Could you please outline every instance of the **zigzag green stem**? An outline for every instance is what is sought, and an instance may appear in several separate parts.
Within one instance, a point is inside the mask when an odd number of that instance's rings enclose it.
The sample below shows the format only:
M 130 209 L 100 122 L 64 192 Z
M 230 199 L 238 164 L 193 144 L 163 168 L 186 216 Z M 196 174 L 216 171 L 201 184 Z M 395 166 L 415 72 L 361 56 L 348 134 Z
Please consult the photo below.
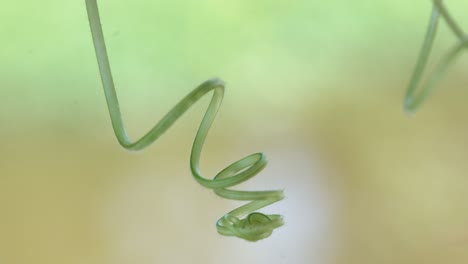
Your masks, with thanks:
M 216 194 L 227 199 L 252 201 L 228 213 L 219 219 L 216 225 L 219 233 L 228 236 L 236 236 L 251 241 L 256 241 L 270 236 L 273 230 L 283 225 L 283 221 L 280 215 L 266 215 L 255 211 L 266 206 L 283 199 L 283 190 L 263 191 L 247 191 L 229 190 L 228 188 L 241 183 L 253 177 L 264 168 L 267 163 L 265 155 L 261 153 L 256 153 L 243 158 L 233 163 L 221 171 L 211 180 L 206 178 L 200 173 L 199 164 L 202 147 L 214 119 L 221 104 L 224 92 L 224 82 L 218 79 L 208 80 L 197 87 L 177 104 L 148 132 L 138 140 L 132 141 L 129 137 L 124 127 L 112 76 L 96 0 L 86 0 L 87 11 L 103 87 L 114 132 L 119 142 L 127 150 L 141 150 L 156 140 L 191 106 L 208 92 L 213 91 L 213 96 L 196 134 L 192 148 L 190 162 L 191 171 L 196 181 L 207 188 L 213 189 Z M 245 219 L 239 219 L 245 215 Z
M 433 0 L 434 4 L 427 31 L 419 57 L 409 83 L 405 97 L 404 103 L 404 107 L 406 111 L 410 112 L 414 111 L 427 99 L 429 95 L 462 51 L 468 47 L 468 39 L 466 35 L 452 17 L 444 5 L 442 0 Z M 435 68 L 430 74 L 428 78 L 425 82 L 421 81 L 424 72 L 429 58 L 437 31 L 440 15 L 444 19 L 449 27 L 459 40 L 456 46 L 449 51 L 440 61 Z M 421 90 L 417 95 L 417 89 L 421 84 Z

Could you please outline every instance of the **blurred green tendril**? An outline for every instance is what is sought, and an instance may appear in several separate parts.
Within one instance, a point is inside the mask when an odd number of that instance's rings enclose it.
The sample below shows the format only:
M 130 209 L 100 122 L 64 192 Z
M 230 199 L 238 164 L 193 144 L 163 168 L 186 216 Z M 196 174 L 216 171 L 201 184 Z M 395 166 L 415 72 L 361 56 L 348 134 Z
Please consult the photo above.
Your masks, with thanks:
M 459 56 L 464 49 L 468 48 L 468 37 L 454 19 L 445 6 L 442 0 L 433 0 L 433 5 L 432 12 L 426 35 L 415 67 L 408 86 L 404 102 L 404 109 L 408 112 L 413 112 L 424 102 L 437 84 L 453 63 Z M 439 21 L 441 17 L 446 23 L 450 29 L 457 38 L 457 44 L 448 51 L 445 55 L 438 63 L 425 81 L 422 81 L 422 77 L 425 71 L 427 64 L 433 45 L 437 31 Z M 419 93 L 417 93 L 418 87 L 420 87 Z
M 213 95 L 194 140 L 191 152 L 190 163 L 191 172 L 196 181 L 207 188 L 213 189 L 216 194 L 224 198 L 236 200 L 245 200 L 250 202 L 228 213 L 219 219 L 216 224 L 217 230 L 220 234 L 228 236 L 235 236 L 251 241 L 255 241 L 269 237 L 273 230 L 283 225 L 282 217 L 276 214 L 266 215 L 254 211 L 283 199 L 283 190 L 261 191 L 245 191 L 231 190 L 227 188 L 237 185 L 251 178 L 261 171 L 267 163 L 265 155 L 261 153 L 256 153 L 243 158 L 233 163 L 221 171 L 212 179 L 208 179 L 202 175 L 199 169 L 199 164 L 202 147 L 214 119 L 221 104 L 224 92 L 224 82 L 218 79 L 213 79 L 206 81 L 197 87 L 178 103 L 148 132 L 135 142 L 130 139 L 125 129 L 122 118 L 112 76 L 96 0 L 86 0 L 87 11 L 95 50 L 103 87 L 114 132 L 121 146 L 129 150 L 139 150 L 146 147 L 156 140 L 183 114 L 197 101 L 207 93 L 213 91 Z

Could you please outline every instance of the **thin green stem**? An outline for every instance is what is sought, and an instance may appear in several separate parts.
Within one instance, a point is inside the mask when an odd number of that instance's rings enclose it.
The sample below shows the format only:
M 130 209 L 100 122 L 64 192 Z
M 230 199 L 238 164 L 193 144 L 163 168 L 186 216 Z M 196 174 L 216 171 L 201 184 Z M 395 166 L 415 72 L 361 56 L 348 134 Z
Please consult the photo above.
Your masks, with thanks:
M 404 103 L 404 107 L 406 111 L 410 112 L 414 111 L 428 98 L 430 94 L 456 59 L 465 48 L 467 48 L 467 37 L 463 31 L 455 21 L 441 0 L 433 0 L 433 7 L 427 31 L 420 53 L 419 57 L 410 80 L 405 97 Z M 449 27 L 458 39 L 457 45 L 448 52 L 440 61 L 435 68 L 430 74 L 428 78 L 425 82 L 422 81 L 422 77 L 425 71 L 435 38 L 437 31 L 440 15 L 444 19 Z M 420 92 L 417 94 L 417 89 L 421 84 Z
M 444 18 L 449 27 L 452 31 L 459 39 L 460 41 L 464 41 L 463 40 L 466 36 L 464 32 L 451 15 L 448 11 L 443 2 L 443 0 L 434 0 L 434 6 L 438 9 L 440 13 Z
M 251 202 L 228 213 L 218 220 L 216 225 L 219 233 L 228 236 L 236 236 L 251 241 L 256 241 L 270 236 L 273 230 L 283 225 L 283 221 L 281 215 L 266 215 L 254 211 L 283 199 L 283 190 L 263 191 L 244 191 L 230 190 L 226 188 L 237 185 L 253 177 L 267 165 L 266 156 L 262 153 L 256 153 L 243 158 L 233 163 L 220 172 L 212 179 L 204 178 L 199 169 L 200 155 L 208 132 L 215 118 L 222 101 L 224 93 L 224 82 L 218 79 L 208 80 L 197 87 L 172 108 L 152 129 L 135 142 L 130 139 L 125 129 L 122 118 L 112 75 L 96 0 L 86 0 L 86 4 L 91 31 L 102 82 L 113 129 L 118 141 L 126 150 L 139 150 L 146 147 L 156 140 L 181 116 L 196 102 L 208 92 L 213 91 L 213 95 L 196 135 L 193 143 L 190 160 L 190 166 L 194 179 L 205 187 L 213 189 L 215 193 L 224 198 L 236 200 L 247 200 Z M 238 219 L 245 216 L 245 219 Z
M 419 95 L 416 95 L 416 92 L 424 71 L 427 64 L 428 59 L 433 46 L 434 41 L 438 26 L 439 18 L 439 13 L 438 9 L 434 5 L 430 19 L 429 24 L 422 47 L 420 53 L 419 58 L 417 62 L 410 81 L 408 86 L 405 98 L 404 106 L 407 111 L 413 111 L 417 106 L 416 102 L 420 103 L 420 102 L 424 101 L 428 94 L 428 92 L 424 92 Z

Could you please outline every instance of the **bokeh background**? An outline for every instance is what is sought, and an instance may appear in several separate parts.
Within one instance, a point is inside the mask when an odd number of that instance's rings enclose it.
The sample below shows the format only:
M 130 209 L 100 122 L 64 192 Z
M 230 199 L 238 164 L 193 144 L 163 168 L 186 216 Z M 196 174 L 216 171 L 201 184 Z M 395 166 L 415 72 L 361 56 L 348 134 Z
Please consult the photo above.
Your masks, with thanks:
M 243 156 L 260 151 L 268 155 L 270 163 L 261 174 L 239 187 L 246 189 L 285 189 L 286 199 L 263 210 L 284 214 L 286 225 L 256 244 L 216 234 L 215 223 L 218 218 L 242 203 L 222 199 L 197 184 L 191 177 L 188 164 L 192 140 L 209 98 L 203 99 L 152 146 L 140 152 L 126 152 L 117 144 L 110 125 L 89 30 L 84 1 L 3 1 L 0 13 L 0 263 L 20 264 L 235 263 L 338 263 L 468 263 L 468 172 L 467 57 L 460 58 L 422 109 L 410 117 L 402 111 L 403 95 L 425 33 L 431 7 L 430 1 L 383 0 L 343 1 L 268 0 L 99 1 L 111 61 L 125 122 L 134 139 L 143 134 L 172 106 L 198 84 L 212 77 L 220 77 L 227 82 L 226 98 L 203 151 L 202 170 L 208 177 Z M 455 43 L 455 39 L 442 22 L 430 65 Z M 445 1 L 461 24 L 468 28 L 468 2 L 460 0 Z

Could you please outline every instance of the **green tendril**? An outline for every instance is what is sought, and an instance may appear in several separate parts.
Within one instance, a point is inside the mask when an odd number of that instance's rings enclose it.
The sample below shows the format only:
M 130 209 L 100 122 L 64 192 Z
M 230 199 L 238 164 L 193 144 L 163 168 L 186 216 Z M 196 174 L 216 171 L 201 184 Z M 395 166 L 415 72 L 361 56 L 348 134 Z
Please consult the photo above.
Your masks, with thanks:
M 404 102 L 404 109 L 408 112 L 413 112 L 426 100 L 431 92 L 463 50 L 468 47 L 468 37 L 463 31 L 453 18 L 441 0 L 433 0 L 433 7 L 426 35 L 415 67 L 408 86 Z M 447 24 L 458 40 L 458 43 L 445 54 L 430 74 L 426 81 L 421 80 L 427 64 L 433 45 L 437 31 L 439 20 L 441 16 Z M 417 93 L 417 88 L 421 86 L 419 93 Z
M 129 150 L 139 150 L 145 148 L 160 137 L 169 127 L 197 101 L 207 93 L 213 90 L 213 95 L 194 140 L 191 153 L 190 162 L 191 171 L 195 180 L 203 186 L 214 190 L 216 194 L 224 198 L 235 200 L 244 200 L 252 201 L 228 213 L 219 219 L 216 224 L 218 233 L 227 236 L 235 236 L 250 241 L 255 241 L 269 237 L 273 230 L 283 225 L 283 221 L 280 215 L 266 215 L 254 211 L 283 199 L 283 190 L 263 191 L 246 191 L 230 190 L 226 188 L 237 185 L 253 177 L 263 169 L 267 163 L 265 155 L 261 153 L 256 153 L 243 158 L 233 163 L 221 171 L 211 180 L 205 177 L 200 173 L 199 164 L 201 151 L 206 137 L 221 104 L 224 92 L 224 82 L 218 79 L 213 79 L 206 81 L 197 87 L 177 104 L 148 132 L 137 141 L 131 141 L 124 127 L 112 76 L 96 0 L 86 0 L 87 11 L 95 50 L 103 87 L 112 124 L 114 132 L 121 146 Z

